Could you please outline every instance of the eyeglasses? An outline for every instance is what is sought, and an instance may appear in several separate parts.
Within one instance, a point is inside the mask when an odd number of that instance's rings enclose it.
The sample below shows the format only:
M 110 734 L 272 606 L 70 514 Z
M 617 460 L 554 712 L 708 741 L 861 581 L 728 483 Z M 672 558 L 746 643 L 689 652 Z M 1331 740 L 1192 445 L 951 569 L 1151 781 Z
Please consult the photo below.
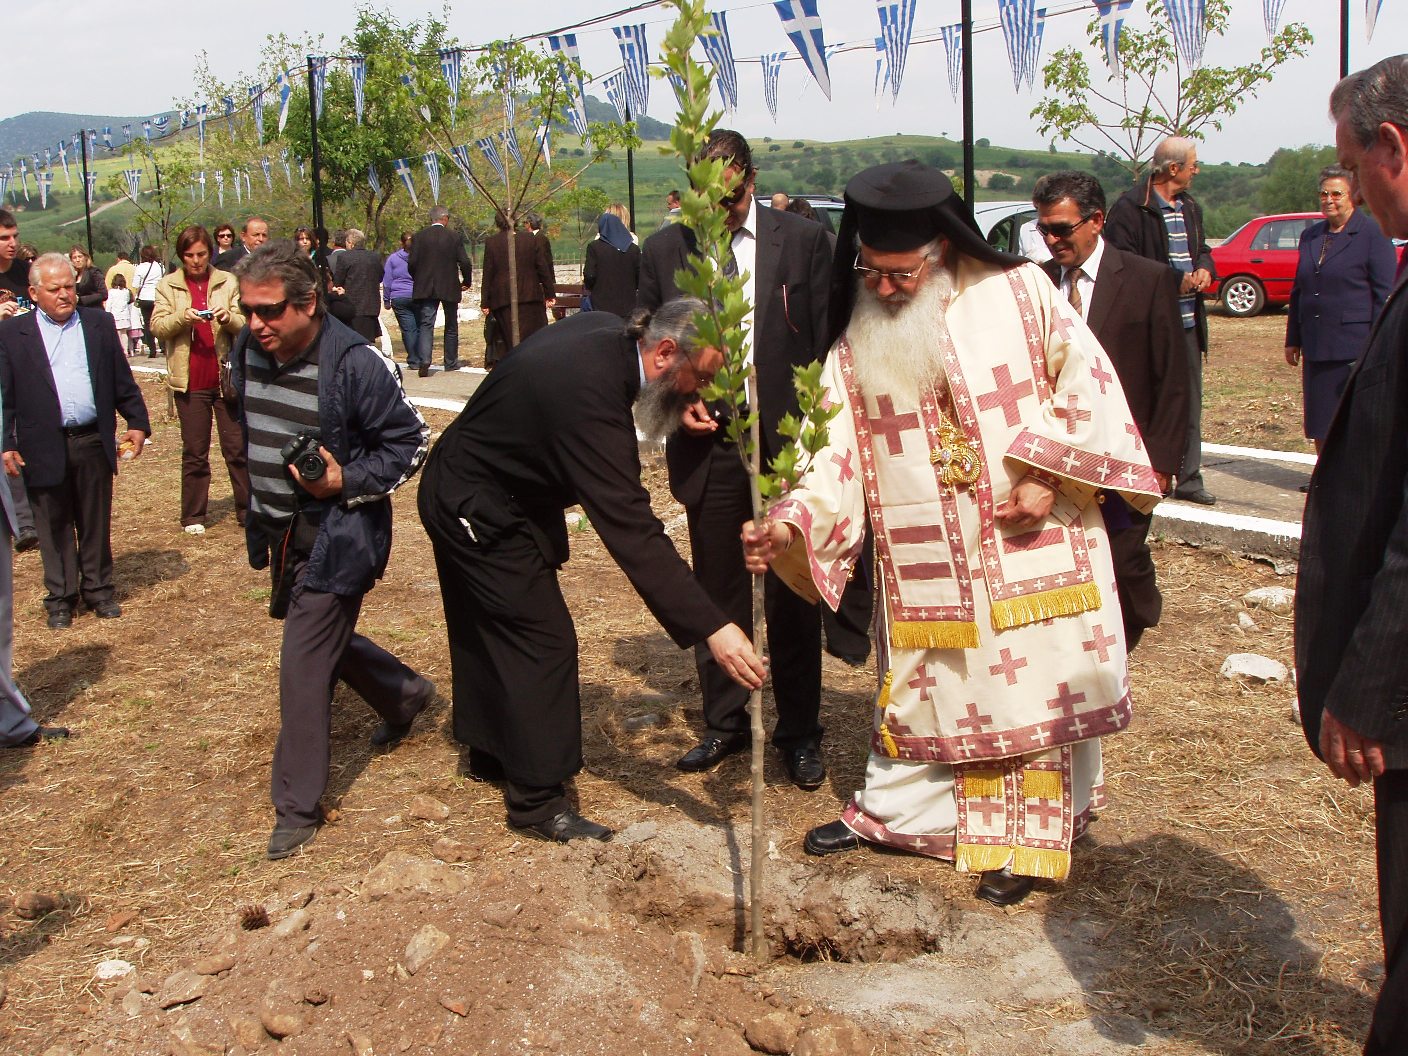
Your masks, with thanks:
M 1069 238 L 1075 231 L 1092 219 L 1095 213 L 1093 212 L 1082 217 L 1080 221 L 1074 224 L 1065 223 L 1045 224 L 1039 222 L 1035 224 L 1036 229 L 1042 236 L 1063 239 Z
M 1323 190 L 1319 192 L 1319 199 L 1326 199 L 1338 201 L 1347 197 L 1346 192 L 1336 191 L 1326 191 Z
M 860 255 L 858 252 L 852 269 L 868 284 L 878 284 L 882 278 L 889 280 L 892 285 L 907 284 L 918 280 L 930 258 L 924 257 L 918 268 L 912 271 L 887 271 L 870 268 L 860 264 Z
M 248 317 L 256 317 L 265 322 L 271 322 L 281 317 L 286 311 L 290 303 L 290 299 L 286 298 L 273 304 L 249 305 L 241 302 L 239 306 L 241 313 Z

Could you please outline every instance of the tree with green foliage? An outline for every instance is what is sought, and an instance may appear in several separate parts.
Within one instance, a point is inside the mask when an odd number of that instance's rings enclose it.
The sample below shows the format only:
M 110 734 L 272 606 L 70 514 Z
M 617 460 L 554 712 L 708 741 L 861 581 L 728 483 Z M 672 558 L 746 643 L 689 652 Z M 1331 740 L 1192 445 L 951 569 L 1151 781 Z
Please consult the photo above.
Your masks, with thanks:
M 1016 178 L 1010 174 L 1003 172 L 997 172 L 990 175 L 987 186 L 989 190 L 1000 191 L 1011 191 L 1016 187 L 1018 182 Z
M 1335 147 L 1307 145 L 1299 148 L 1282 148 L 1273 153 L 1267 164 L 1267 175 L 1260 188 L 1259 203 L 1266 213 L 1304 212 L 1319 210 L 1319 174 L 1323 168 L 1336 162 Z
M 1136 179 L 1160 139 L 1173 135 L 1202 139 L 1206 126 L 1221 131 L 1224 119 L 1273 81 L 1276 69 L 1289 60 L 1306 55 L 1313 39 L 1305 24 L 1288 22 L 1262 50 L 1256 61 L 1237 67 L 1204 66 L 1185 72 L 1161 0 L 1145 0 L 1150 28 L 1124 27 L 1118 48 L 1122 72 L 1109 87 L 1094 80 L 1084 50 L 1072 46 L 1055 51 L 1043 69 L 1046 97 L 1030 114 L 1041 121 L 1039 132 L 1072 142 L 1092 151 L 1107 147 Z M 1209 38 L 1226 34 L 1231 0 L 1206 0 L 1205 25 Z M 1103 55 L 1099 18 L 1092 17 L 1087 28 L 1091 49 Z

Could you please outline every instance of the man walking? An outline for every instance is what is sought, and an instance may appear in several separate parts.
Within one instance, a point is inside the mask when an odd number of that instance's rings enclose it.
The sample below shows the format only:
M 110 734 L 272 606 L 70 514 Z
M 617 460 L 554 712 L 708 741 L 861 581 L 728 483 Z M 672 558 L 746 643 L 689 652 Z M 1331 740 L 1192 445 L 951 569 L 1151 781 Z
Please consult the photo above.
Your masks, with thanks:
M 280 730 L 273 760 L 271 786 L 277 821 L 266 850 L 269 860 L 285 858 L 312 839 L 321 821 L 319 802 L 328 780 L 331 702 L 339 679 L 355 690 L 383 720 L 372 736 L 373 746 L 393 745 L 408 733 L 413 719 L 434 699 L 434 685 L 355 630 L 362 599 L 384 572 L 391 546 L 391 493 L 413 475 L 426 455 L 429 428 L 403 392 L 394 366 L 358 334 L 325 314 L 315 262 L 289 241 L 263 246 L 238 264 L 241 307 L 250 323 L 231 353 L 232 381 L 240 400 L 252 494 L 246 530 L 251 566 L 272 570 L 271 617 L 284 619 L 280 664 Z
M 347 248 L 332 255 L 331 264 L 334 284 L 339 287 L 352 306 L 353 314 L 348 325 L 372 344 L 378 343 L 381 335 L 380 314 L 382 299 L 380 287 L 383 273 L 383 262 L 379 254 L 365 247 L 366 236 L 361 230 L 353 228 L 345 232 Z
M 448 228 L 449 210 L 437 204 L 429 212 L 430 224 L 413 236 L 406 266 L 413 280 L 413 297 L 417 312 L 418 338 L 414 359 L 408 349 L 408 366 L 416 367 L 421 378 L 430 375 L 433 358 L 434 321 L 437 310 L 443 310 L 444 320 L 443 343 L 443 361 L 446 372 L 460 368 L 458 348 L 458 308 L 462 293 L 472 285 L 472 265 L 460 236 Z
M 550 248 L 545 236 L 534 235 L 531 231 L 514 232 L 514 262 L 510 269 L 508 219 L 500 212 L 495 215 L 496 232 L 486 242 L 483 250 L 481 299 L 484 310 L 492 316 L 495 339 L 486 350 L 486 367 L 493 367 L 500 359 L 528 337 L 547 326 L 547 306 L 555 298 L 555 281 Z M 510 275 L 516 276 L 511 285 Z
M 1114 247 L 1159 262 L 1177 273 L 1180 284 L 1180 310 L 1185 339 L 1189 378 L 1189 409 L 1185 448 L 1173 497 L 1203 505 L 1214 505 L 1217 499 L 1205 489 L 1201 471 L 1201 423 L 1203 362 L 1208 352 L 1208 323 L 1202 295 L 1215 277 L 1215 266 L 1204 238 L 1202 209 L 1187 191 L 1198 171 L 1196 143 L 1183 137 L 1169 137 L 1159 144 L 1153 156 L 1150 176 L 1120 197 L 1110 211 L 1105 235 Z

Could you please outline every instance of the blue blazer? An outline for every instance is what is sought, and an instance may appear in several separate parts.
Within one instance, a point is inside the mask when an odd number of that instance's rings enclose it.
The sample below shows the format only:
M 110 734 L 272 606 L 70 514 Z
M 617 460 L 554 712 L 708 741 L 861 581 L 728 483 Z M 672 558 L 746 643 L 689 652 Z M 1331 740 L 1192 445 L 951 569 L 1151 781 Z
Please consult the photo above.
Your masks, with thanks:
M 1289 303 L 1286 346 L 1300 348 L 1306 362 L 1341 362 L 1357 360 L 1365 350 L 1374 318 L 1378 316 L 1393 285 L 1397 258 L 1392 244 L 1372 218 L 1357 208 L 1342 231 L 1332 237 L 1317 275 L 1316 267 L 1328 229 L 1328 220 L 1311 224 L 1301 235 L 1297 270 Z

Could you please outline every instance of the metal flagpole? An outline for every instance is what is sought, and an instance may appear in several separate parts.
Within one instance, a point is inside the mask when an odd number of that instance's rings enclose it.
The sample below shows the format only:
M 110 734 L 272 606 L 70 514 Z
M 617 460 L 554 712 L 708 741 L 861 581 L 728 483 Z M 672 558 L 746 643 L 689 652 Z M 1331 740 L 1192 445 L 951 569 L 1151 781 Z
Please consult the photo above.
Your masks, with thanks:
M 636 226 L 636 211 L 634 173 L 634 153 L 633 148 L 628 146 L 627 151 L 628 185 L 628 211 L 630 218 L 630 228 L 633 233 Z M 630 123 L 632 119 L 629 98 L 625 102 L 625 114 L 626 122 Z M 622 89 L 623 95 L 627 94 L 623 82 Z
M 962 0 L 961 13 L 963 160 L 964 197 L 970 209 L 974 206 L 976 195 L 974 138 L 972 40 L 972 0 Z
M 1340 5 L 1340 78 L 1347 77 L 1350 71 L 1349 46 L 1350 19 L 1349 0 L 1341 0 Z
M 315 229 L 324 227 L 321 178 L 320 153 L 317 128 L 318 124 L 315 89 L 315 57 L 307 56 L 308 99 L 310 126 L 310 159 L 312 170 L 312 195 L 313 225 Z
M 91 221 L 91 205 L 88 172 L 88 140 L 87 129 L 82 129 L 80 133 L 81 153 L 83 172 L 83 195 L 87 244 L 90 262 L 93 256 L 93 243 Z

